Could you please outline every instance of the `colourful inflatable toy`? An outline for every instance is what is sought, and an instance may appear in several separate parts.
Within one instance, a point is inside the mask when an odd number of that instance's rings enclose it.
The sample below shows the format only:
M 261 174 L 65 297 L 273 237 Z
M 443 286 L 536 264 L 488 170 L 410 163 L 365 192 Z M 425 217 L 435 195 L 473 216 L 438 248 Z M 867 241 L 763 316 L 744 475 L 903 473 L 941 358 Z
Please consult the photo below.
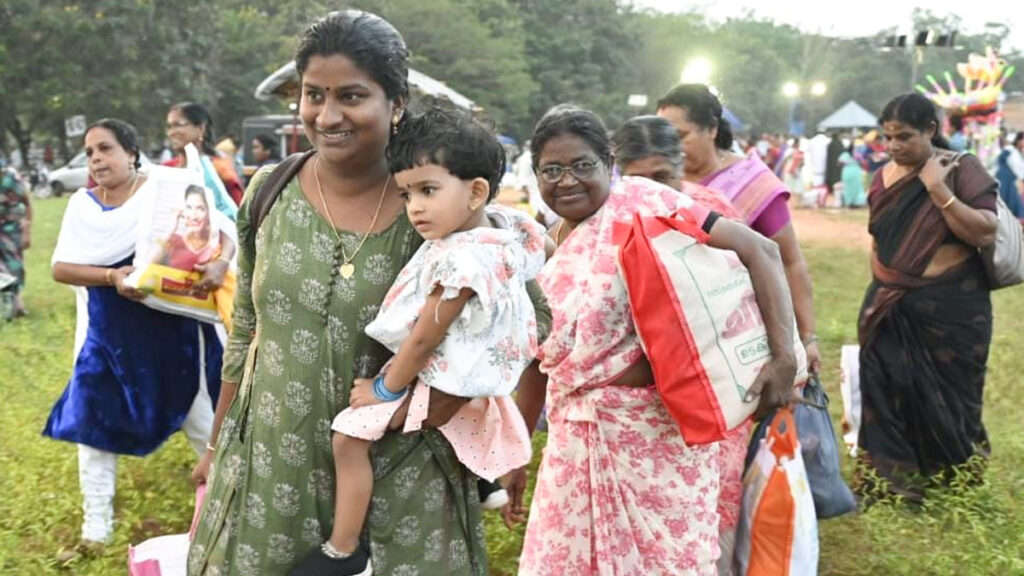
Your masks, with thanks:
M 915 88 L 946 111 L 947 118 L 958 117 L 962 119 L 970 150 L 974 153 L 987 165 L 992 163 L 999 149 L 998 145 L 1002 113 L 1003 87 L 1015 70 L 1014 66 L 1006 64 L 992 47 L 987 47 L 985 55 L 969 54 L 967 62 L 957 63 L 957 73 L 963 80 L 963 87 L 959 89 L 949 71 L 944 72 L 945 88 L 931 75 L 925 76 L 932 89 L 919 84 Z
M 947 89 L 940 85 L 933 75 L 925 77 L 931 86 L 931 90 L 920 84 L 916 86 L 917 90 L 926 95 L 939 106 L 951 114 L 970 118 L 985 117 L 998 112 L 1003 86 L 1015 71 L 1014 66 L 1007 66 L 1005 60 L 1000 59 L 994 49 L 987 47 L 985 56 L 977 54 L 970 54 L 967 62 L 957 63 L 957 72 L 963 79 L 963 88 L 959 89 L 948 71 L 944 73 Z

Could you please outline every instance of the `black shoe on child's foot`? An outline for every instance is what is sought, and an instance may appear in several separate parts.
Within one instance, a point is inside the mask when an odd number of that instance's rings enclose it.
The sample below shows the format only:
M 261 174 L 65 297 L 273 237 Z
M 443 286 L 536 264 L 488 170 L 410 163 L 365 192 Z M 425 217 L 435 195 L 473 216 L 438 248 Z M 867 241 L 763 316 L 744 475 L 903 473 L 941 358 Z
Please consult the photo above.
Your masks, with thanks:
M 288 576 L 372 576 L 372 567 L 369 556 L 364 547 L 360 545 L 351 555 L 341 559 L 330 558 L 324 553 L 321 547 L 317 547 L 302 560 L 288 571 Z
M 503 488 L 499 482 L 495 481 L 490 482 L 483 479 L 478 479 L 478 490 L 482 509 L 487 510 L 494 510 L 499 509 L 509 502 L 509 497 L 507 491 Z

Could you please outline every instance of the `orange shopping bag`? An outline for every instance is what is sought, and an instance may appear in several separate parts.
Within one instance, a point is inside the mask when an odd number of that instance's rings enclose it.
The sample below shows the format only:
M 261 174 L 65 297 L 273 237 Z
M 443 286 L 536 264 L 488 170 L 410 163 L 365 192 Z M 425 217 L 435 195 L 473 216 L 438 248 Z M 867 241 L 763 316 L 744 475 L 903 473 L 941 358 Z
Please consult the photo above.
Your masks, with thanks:
M 818 529 L 813 499 L 803 461 L 792 411 L 786 408 L 778 410 L 768 428 L 764 438 L 754 440 L 759 443 L 755 458 L 744 475 L 740 520 L 737 528 L 735 549 L 736 573 L 740 576 L 816 576 L 819 553 Z

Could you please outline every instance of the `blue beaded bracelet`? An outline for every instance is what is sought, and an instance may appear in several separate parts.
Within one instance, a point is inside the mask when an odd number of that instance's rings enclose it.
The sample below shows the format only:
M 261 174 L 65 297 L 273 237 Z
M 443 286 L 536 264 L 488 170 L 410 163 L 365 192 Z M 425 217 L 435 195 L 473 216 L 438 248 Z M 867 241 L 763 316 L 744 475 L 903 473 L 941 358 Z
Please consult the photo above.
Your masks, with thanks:
M 384 384 L 384 374 L 380 374 L 373 380 L 373 395 L 379 400 L 383 402 L 392 402 L 403 397 L 406 392 L 405 389 L 396 393 L 390 391 Z

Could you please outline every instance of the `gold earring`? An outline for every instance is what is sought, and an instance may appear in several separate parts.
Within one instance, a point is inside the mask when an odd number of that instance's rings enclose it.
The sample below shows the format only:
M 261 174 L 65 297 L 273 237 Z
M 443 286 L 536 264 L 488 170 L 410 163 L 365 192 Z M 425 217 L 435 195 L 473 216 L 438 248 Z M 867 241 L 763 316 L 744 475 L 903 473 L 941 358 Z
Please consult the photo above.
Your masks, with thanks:
M 398 125 L 400 120 L 400 116 L 397 114 L 395 114 L 392 119 L 392 132 L 391 130 L 392 135 L 396 135 L 398 131 Z

